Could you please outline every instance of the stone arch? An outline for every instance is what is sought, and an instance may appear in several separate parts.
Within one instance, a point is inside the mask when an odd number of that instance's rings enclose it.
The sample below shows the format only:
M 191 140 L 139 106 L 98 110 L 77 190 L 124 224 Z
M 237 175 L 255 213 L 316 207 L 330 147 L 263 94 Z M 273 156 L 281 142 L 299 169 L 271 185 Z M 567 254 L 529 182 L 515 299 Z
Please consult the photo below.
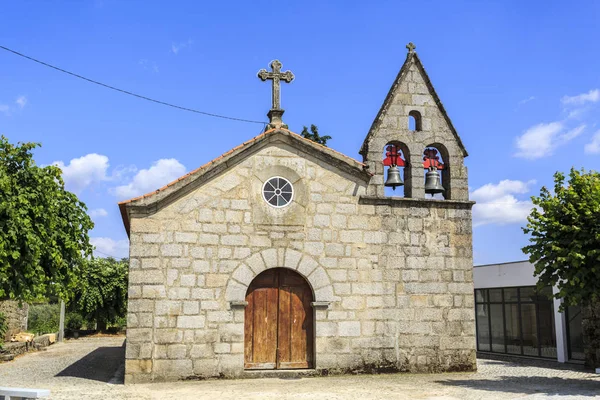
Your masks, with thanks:
M 397 140 L 389 140 L 383 148 L 383 157 L 386 158 L 387 146 L 392 145 L 397 146 L 401 153 L 401 157 L 404 162 L 405 166 L 400 167 L 401 172 L 401 176 L 405 184 L 402 186 L 400 191 L 393 193 L 386 189 L 384 189 L 385 196 L 390 196 L 411 197 L 412 191 L 412 174 L 409 173 L 410 165 L 410 151 L 408 146 L 404 142 Z M 382 184 L 384 184 L 387 177 L 387 172 L 389 167 L 384 166 L 382 178 Z
M 411 110 L 408 115 L 409 115 L 408 121 L 408 129 L 411 131 L 422 131 L 422 121 L 421 114 L 419 111 L 415 110 Z
M 444 164 L 444 168 L 441 171 L 441 181 L 446 191 L 443 194 L 444 199 L 451 199 L 451 187 L 452 185 L 450 173 L 450 157 L 449 152 L 446 146 L 439 142 L 435 142 L 425 146 L 424 152 L 427 148 L 432 148 L 437 150 L 442 163 Z
M 255 253 L 238 265 L 232 274 L 232 278 L 228 282 L 225 293 L 225 300 L 233 304 L 240 304 L 245 301 L 246 293 L 249 285 L 256 276 L 265 270 L 279 267 L 291 269 L 297 272 L 309 283 L 314 294 L 315 303 L 329 303 L 335 300 L 333 289 L 330 279 L 324 268 L 310 256 L 293 249 L 274 248 L 270 248 Z

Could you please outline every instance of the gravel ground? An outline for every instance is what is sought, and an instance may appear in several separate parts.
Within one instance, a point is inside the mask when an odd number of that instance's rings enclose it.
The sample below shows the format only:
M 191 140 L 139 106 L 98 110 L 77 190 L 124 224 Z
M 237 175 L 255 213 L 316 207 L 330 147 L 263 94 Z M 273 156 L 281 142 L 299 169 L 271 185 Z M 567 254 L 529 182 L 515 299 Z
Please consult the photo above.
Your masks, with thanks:
M 429 374 L 393 374 L 326 377 L 328 378 L 224 380 L 192 381 L 154 384 L 122 385 L 124 348 L 123 337 L 94 337 L 69 341 L 49 347 L 47 351 L 27 354 L 11 362 L 0 364 L 0 386 L 47 388 L 51 390 L 51 399 L 125 399 L 129 400 L 164 399 L 306 399 L 434 399 L 438 400 L 461 399 L 539 399 L 543 398 L 580 399 L 600 398 L 600 376 L 584 371 L 576 366 L 567 366 L 535 360 L 518 360 L 482 359 L 478 361 L 479 371 L 475 373 Z

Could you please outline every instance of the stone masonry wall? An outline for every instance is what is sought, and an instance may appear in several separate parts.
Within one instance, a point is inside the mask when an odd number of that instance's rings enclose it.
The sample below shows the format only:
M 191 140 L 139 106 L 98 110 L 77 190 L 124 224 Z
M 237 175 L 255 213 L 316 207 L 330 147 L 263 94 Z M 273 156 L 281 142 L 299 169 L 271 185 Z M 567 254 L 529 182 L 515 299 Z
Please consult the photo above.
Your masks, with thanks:
M 445 198 L 455 200 L 468 200 L 468 180 L 467 169 L 464 165 L 464 154 L 442 110 L 433 95 L 425 77 L 416 62 L 416 58 L 408 58 L 405 75 L 391 90 L 389 103 L 384 104 L 379 116 L 371 129 L 364 158 L 374 176 L 369 187 L 369 195 L 384 197 L 384 167 L 381 161 L 385 146 L 391 142 L 400 143 L 408 165 L 404 170 L 405 196 L 421 200 L 426 197 L 424 187 L 423 153 L 426 147 L 432 146 L 438 148 L 441 157 L 447 168 L 442 173 L 443 184 L 446 190 Z M 417 111 L 421 116 L 421 131 L 409 131 L 409 115 L 410 111 Z
M 238 377 L 244 372 L 244 309 L 240 304 L 252 279 L 265 268 L 291 267 L 307 278 L 315 293 L 316 369 L 329 372 L 385 370 L 414 371 L 438 371 L 471 370 L 475 368 L 475 336 L 472 275 L 471 202 L 415 199 L 379 199 L 367 196 L 367 184 L 285 144 L 270 143 L 187 195 L 152 213 L 131 215 L 129 293 L 126 362 L 126 383 L 171 380 L 194 377 Z M 294 201 L 289 207 L 278 209 L 268 206 L 261 196 L 262 182 L 273 176 L 283 176 L 294 184 Z
M 4 339 L 9 340 L 11 336 L 19 332 L 27 330 L 28 308 L 28 304 L 24 303 L 20 306 L 18 301 L 7 300 L 5 301 L 0 301 L 0 313 L 4 314 L 8 328 Z

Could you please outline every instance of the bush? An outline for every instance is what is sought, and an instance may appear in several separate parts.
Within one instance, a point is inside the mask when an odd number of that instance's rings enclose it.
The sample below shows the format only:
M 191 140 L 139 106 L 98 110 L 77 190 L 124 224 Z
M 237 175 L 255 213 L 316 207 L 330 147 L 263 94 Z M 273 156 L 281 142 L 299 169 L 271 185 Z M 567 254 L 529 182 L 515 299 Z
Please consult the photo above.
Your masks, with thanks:
M 38 335 L 48 333 L 53 333 L 57 332 L 59 328 L 60 312 L 60 304 L 35 304 L 30 306 L 29 310 L 28 325 L 28 331 L 32 332 Z
M 73 313 L 67 313 L 66 318 L 65 325 L 66 329 L 71 330 L 80 330 L 84 324 L 84 320 L 82 316 L 78 313 L 77 313 L 71 312 Z

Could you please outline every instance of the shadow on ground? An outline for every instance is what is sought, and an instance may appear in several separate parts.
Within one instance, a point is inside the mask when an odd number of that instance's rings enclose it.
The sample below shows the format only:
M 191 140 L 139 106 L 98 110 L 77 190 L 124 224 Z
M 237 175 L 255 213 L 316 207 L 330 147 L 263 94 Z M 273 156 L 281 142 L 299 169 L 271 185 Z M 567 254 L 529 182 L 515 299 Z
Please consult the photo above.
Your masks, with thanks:
M 67 367 L 56 375 L 58 377 L 73 377 L 110 383 L 123 383 L 122 377 L 120 371 L 124 367 L 125 355 L 125 345 L 121 346 L 109 347 L 101 347 L 89 353 L 85 356 Z
M 600 392 L 600 380 L 581 378 L 583 379 L 532 376 L 530 377 L 523 376 L 519 377 L 511 376 L 501 376 L 494 379 L 450 380 L 435 381 L 442 385 L 485 391 L 521 394 L 571 395 L 596 397 Z

